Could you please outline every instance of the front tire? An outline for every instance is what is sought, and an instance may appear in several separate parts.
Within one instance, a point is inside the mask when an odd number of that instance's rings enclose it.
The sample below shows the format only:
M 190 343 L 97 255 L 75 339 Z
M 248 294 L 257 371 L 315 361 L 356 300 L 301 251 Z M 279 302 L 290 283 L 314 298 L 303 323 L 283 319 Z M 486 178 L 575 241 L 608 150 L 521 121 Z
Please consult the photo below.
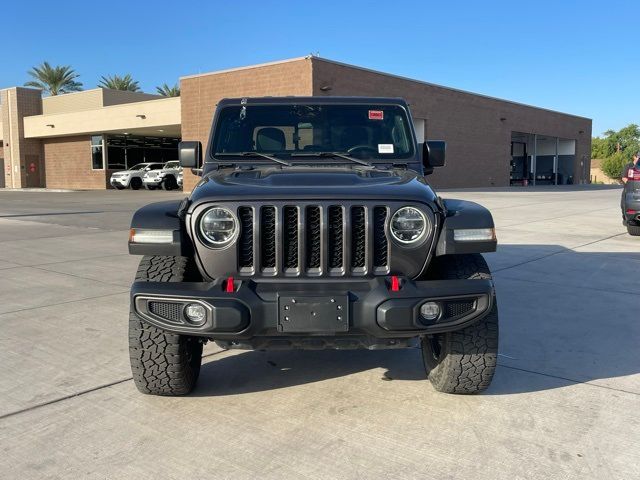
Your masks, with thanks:
M 129 318 L 129 348 L 131 368 L 135 384 L 139 391 L 146 394 L 169 396 L 189 394 L 193 389 L 200 373 L 203 343 L 196 337 L 170 333 L 141 320 L 132 309 Z M 136 281 L 165 282 L 195 281 L 198 273 L 189 258 L 183 257 L 159 256 L 145 256 L 141 261 L 136 276 Z
M 430 382 L 436 390 L 444 393 L 471 394 L 482 392 L 488 388 L 494 375 L 497 363 L 499 328 L 497 304 L 494 296 L 492 310 L 480 320 L 460 330 L 424 337 L 422 341 L 422 353 L 424 365 Z M 478 254 L 437 257 L 432 264 L 432 276 L 442 279 L 491 279 L 491 273 L 482 255 Z
M 136 178 L 131 179 L 130 184 L 131 189 L 135 190 L 139 190 L 142 186 L 142 181 L 141 179 L 136 177 Z
M 175 177 L 172 175 L 167 175 L 162 183 L 162 189 L 169 191 L 170 190 L 174 190 L 178 188 L 177 182 Z
M 640 236 L 640 226 L 627 225 L 627 230 L 630 236 Z

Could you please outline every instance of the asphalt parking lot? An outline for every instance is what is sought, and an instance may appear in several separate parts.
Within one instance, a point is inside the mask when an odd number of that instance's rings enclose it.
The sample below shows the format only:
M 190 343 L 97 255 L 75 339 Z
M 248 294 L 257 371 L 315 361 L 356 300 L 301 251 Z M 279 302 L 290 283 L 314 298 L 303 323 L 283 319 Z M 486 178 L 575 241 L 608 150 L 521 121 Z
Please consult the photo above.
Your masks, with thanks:
M 147 397 L 137 392 L 131 380 L 127 347 L 128 289 L 139 259 L 127 254 L 126 242 L 131 212 L 149 201 L 180 197 L 182 193 L 131 191 L 53 193 L 0 191 L 0 477 L 8 479 L 49 478 L 178 478 L 401 478 L 442 479 L 459 478 L 631 479 L 640 477 L 640 238 L 629 237 L 620 221 L 618 188 L 558 188 L 445 191 L 441 195 L 478 201 L 491 209 L 498 227 L 499 251 L 486 257 L 495 273 L 501 321 L 499 368 L 491 388 L 480 396 L 454 396 L 436 393 L 425 378 L 418 351 L 225 352 L 208 344 L 199 385 L 191 396 L 180 398 Z

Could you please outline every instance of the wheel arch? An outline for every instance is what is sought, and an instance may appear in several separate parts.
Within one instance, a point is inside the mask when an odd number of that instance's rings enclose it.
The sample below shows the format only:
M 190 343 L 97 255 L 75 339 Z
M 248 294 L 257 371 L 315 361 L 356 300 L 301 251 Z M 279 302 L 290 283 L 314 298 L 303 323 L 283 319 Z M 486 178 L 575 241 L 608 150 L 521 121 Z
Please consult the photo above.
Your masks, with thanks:
M 182 212 L 186 207 L 186 199 L 151 203 L 140 208 L 134 213 L 131 223 L 131 233 L 142 230 L 160 230 L 172 232 L 172 241 L 165 243 L 137 243 L 132 241 L 132 234 L 130 237 L 128 246 L 130 255 L 139 255 L 183 256 L 188 257 L 193 256 L 194 250 L 191 240 L 186 232 Z
M 497 240 L 467 241 L 461 242 L 454 239 L 454 231 L 458 229 L 474 229 L 495 228 L 493 217 L 488 209 L 474 202 L 462 200 L 451 199 L 443 200 L 445 211 L 445 217 L 436 248 L 435 256 L 457 254 L 478 253 L 495 252 L 497 247 Z

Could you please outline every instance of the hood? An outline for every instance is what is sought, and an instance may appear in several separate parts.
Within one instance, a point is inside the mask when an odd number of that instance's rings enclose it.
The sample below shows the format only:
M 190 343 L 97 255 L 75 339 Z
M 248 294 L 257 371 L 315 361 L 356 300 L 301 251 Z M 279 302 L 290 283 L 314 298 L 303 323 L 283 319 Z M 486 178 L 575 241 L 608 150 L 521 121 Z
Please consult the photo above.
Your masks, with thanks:
M 296 167 L 270 168 L 250 170 L 224 170 L 212 172 L 206 175 L 194 189 L 191 195 L 193 204 L 209 201 L 232 200 L 250 200 L 323 199 L 347 200 L 352 199 L 374 199 L 379 198 L 385 201 L 400 200 L 422 202 L 433 202 L 437 198 L 422 176 L 411 170 L 337 167 Z

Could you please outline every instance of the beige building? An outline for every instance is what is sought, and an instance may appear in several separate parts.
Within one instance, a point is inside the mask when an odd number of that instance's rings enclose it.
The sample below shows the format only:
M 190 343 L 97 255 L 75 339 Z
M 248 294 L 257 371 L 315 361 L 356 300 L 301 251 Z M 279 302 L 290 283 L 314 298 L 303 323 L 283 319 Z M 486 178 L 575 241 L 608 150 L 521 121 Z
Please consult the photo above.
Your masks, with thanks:
M 543 184 L 588 183 L 590 166 L 591 119 L 533 107 L 314 57 L 306 57 L 185 77 L 180 79 L 181 97 L 168 98 L 145 94 L 99 89 L 43 98 L 39 90 L 17 87 L 0 90 L 0 166 L 5 174 L 0 177 L 0 188 L 35 187 L 89 189 L 106 189 L 111 172 L 132 166 L 143 161 L 163 161 L 176 159 L 178 139 L 208 141 L 213 113 L 217 102 L 223 97 L 337 95 L 396 96 L 405 98 L 410 104 L 420 139 L 440 139 L 448 141 L 448 166 L 438 170 L 431 180 L 437 187 L 474 187 Z M 198 179 L 185 173 L 185 189 L 190 189 Z

